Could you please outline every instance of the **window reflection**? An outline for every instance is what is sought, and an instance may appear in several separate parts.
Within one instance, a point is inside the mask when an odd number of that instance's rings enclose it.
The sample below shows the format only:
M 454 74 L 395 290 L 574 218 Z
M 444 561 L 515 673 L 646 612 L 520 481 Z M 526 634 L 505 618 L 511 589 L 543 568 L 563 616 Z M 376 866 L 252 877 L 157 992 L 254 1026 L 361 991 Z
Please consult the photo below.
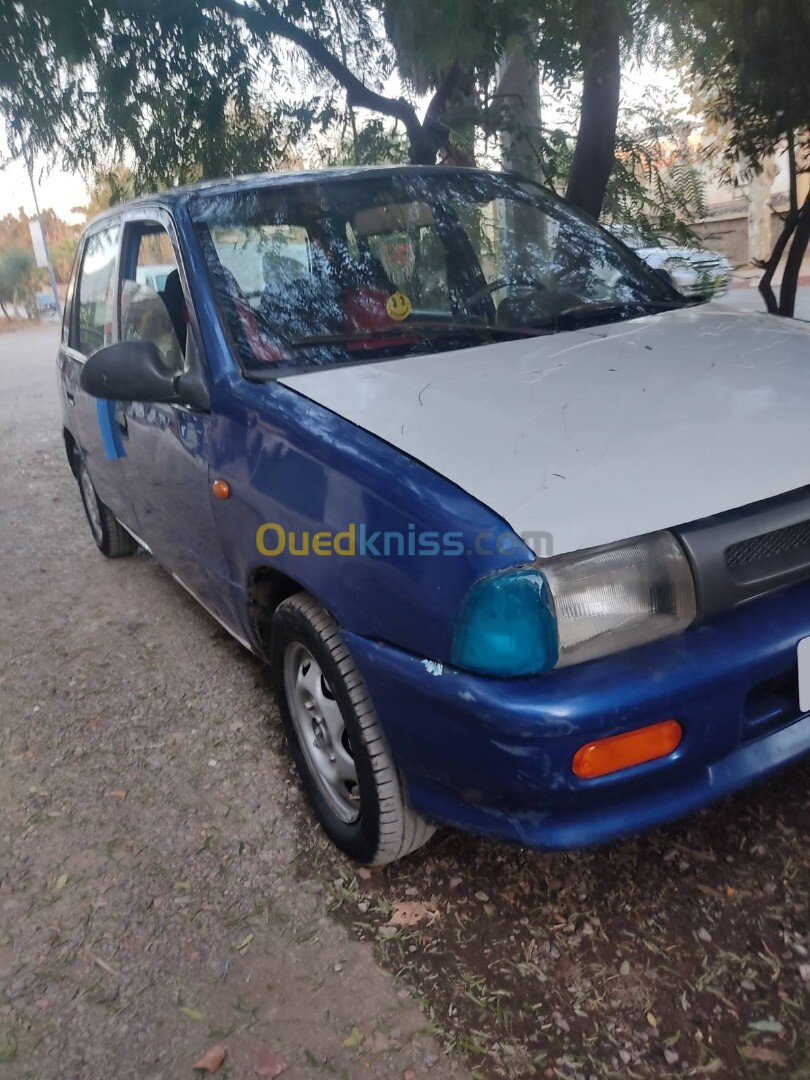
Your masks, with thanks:
M 318 366 L 400 356 L 412 352 L 440 352 L 534 332 L 557 332 L 583 324 L 635 317 L 678 304 L 677 295 L 604 231 L 537 186 L 495 174 L 441 170 L 422 172 L 398 172 L 293 183 L 274 183 L 224 194 L 200 194 L 190 205 L 217 300 L 244 369 L 275 374 Z

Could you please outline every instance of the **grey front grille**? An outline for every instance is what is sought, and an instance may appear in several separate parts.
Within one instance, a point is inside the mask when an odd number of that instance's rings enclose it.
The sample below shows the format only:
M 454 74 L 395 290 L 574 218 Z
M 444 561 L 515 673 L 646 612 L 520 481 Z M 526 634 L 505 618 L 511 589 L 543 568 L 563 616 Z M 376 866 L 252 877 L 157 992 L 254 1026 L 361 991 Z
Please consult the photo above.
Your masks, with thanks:
M 766 569 L 768 564 L 783 559 L 787 556 L 810 556 L 810 521 L 804 521 L 796 524 L 759 535 L 733 544 L 725 550 L 725 561 L 730 572 L 739 571 L 749 571 L 755 567 Z
M 705 619 L 781 589 L 801 585 L 810 595 L 810 485 L 750 505 L 680 526 L 674 530 L 692 562 L 698 594 L 699 618 Z

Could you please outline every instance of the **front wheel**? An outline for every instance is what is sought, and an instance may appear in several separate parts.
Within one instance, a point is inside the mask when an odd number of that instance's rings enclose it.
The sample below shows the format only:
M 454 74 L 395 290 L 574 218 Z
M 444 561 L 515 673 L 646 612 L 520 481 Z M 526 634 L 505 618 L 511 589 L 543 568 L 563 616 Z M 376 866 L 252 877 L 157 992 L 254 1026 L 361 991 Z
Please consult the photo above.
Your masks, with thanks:
M 122 527 L 110 510 L 98 497 L 83 458 L 77 453 L 75 472 L 88 522 L 94 541 L 101 552 L 109 558 L 123 557 L 133 554 L 137 549 L 137 544 L 127 531 Z
M 411 810 L 390 749 L 362 679 L 332 617 L 308 593 L 300 593 L 284 601 L 273 614 L 270 652 L 271 672 L 285 729 L 302 783 L 324 831 L 341 851 L 360 864 L 383 864 L 397 860 L 427 842 L 435 828 Z

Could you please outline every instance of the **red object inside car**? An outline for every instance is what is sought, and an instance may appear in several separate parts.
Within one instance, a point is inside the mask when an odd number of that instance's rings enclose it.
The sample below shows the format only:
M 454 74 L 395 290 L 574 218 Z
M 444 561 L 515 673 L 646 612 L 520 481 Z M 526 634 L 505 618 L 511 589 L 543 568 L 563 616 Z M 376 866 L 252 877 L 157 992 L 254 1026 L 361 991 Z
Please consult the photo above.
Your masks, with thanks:
M 375 331 L 398 325 L 388 314 L 386 307 L 391 292 L 374 285 L 359 288 L 350 292 L 344 297 L 343 306 L 345 314 L 345 328 L 347 333 L 356 330 L 360 332 Z M 347 347 L 353 350 L 376 349 L 401 344 L 410 338 L 395 334 L 391 339 L 379 336 L 369 339 L 359 338 L 355 341 L 347 343 Z

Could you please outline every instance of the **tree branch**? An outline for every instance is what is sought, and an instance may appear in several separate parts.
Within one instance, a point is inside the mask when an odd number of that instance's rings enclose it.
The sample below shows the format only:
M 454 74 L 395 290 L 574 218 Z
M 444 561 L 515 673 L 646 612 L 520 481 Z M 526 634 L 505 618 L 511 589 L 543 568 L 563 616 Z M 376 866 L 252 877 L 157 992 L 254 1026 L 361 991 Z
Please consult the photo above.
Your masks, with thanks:
M 402 98 L 390 98 L 375 91 L 363 83 L 340 58 L 333 54 L 325 44 L 311 33 L 287 19 L 262 0 L 256 5 L 239 3 L 235 0 L 206 0 L 200 5 L 203 10 L 227 14 L 231 18 L 242 23 L 257 37 L 276 36 L 291 42 L 303 50 L 320 67 L 346 89 L 348 104 L 393 117 L 403 123 L 412 147 L 419 142 L 422 134 L 422 125 L 414 108 Z
M 417 143 L 412 142 L 411 161 L 418 164 L 435 164 L 437 152 L 442 148 L 448 146 L 451 130 L 442 117 L 448 105 L 459 91 L 462 74 L 458 64 L 454 62 L 448 70 L 429 102 Z

